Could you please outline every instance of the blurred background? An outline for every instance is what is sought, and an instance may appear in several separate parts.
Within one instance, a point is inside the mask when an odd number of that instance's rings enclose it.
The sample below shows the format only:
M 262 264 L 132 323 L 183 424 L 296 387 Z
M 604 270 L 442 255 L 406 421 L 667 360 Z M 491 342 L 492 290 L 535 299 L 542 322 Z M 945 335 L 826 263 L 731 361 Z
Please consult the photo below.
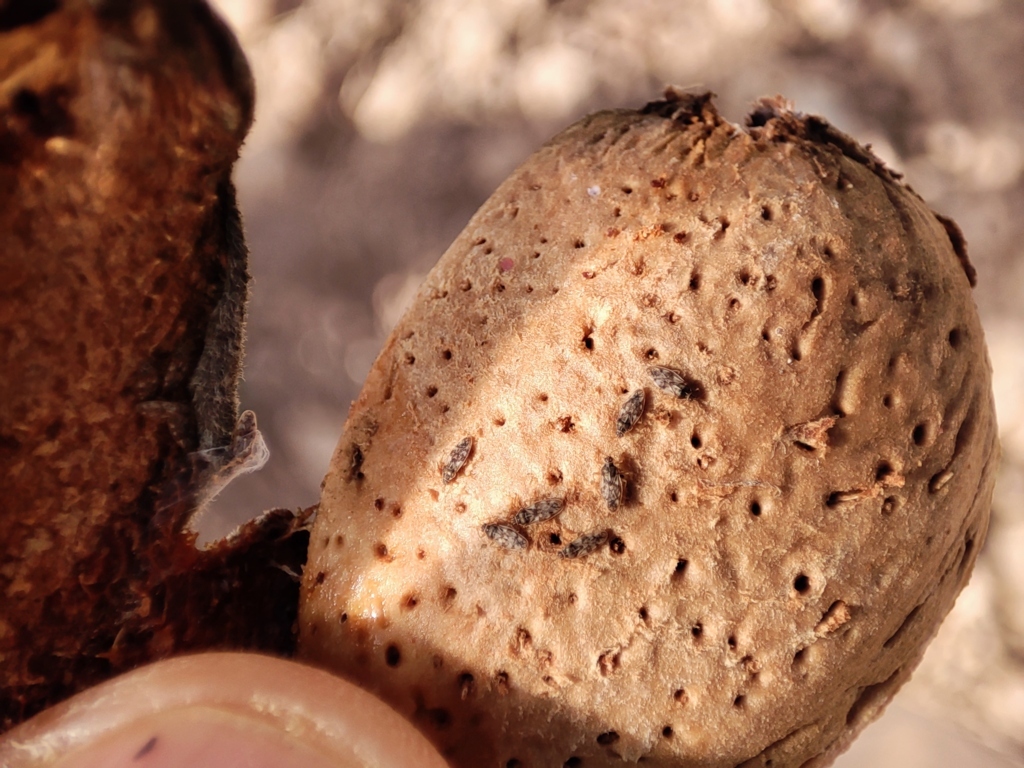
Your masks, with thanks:
M 263 508 L 313 504 L 347 411 L 386 336 L 424 276 L 480 204 L 515 166 L 555 132 L 592 109 L 642 105 L 670 85 L 714 90 L 724 117 L 739 123 L 756 97 L 780 93 L 867 143 L 938 211 L 954 218 L 964 229 L 980 279 L 975 293 L 991 350 L 1004 456 L 991 535 L 972 579 L 912 682 L 837 765 L 841 768 L 943 766 L 1024 766 L 1024 3 L 1017 0 L 376 0 L 215 0 L 248 54 L 257 81 L 257 118 L 235 173 L 254 275 L 242 406 L 255 409 L 272 453 L 263 471 L 235 480 L 200 524 L 204 538 L 218 537 Z

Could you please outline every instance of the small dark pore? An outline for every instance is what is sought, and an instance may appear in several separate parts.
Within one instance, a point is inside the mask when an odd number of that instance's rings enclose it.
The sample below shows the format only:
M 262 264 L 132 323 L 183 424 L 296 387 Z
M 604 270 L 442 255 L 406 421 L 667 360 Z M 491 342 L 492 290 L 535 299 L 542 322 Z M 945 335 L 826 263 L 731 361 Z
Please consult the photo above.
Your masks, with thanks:
M 384 505 L 384 499 L 379 497 L 375 499 L 374 504 L 375 509 L 379 511 L 383 509 Z
M 670 739 L 673 737 L 673 730 L 671 726 L 667 725 L 662 728 L 662 737 Z
M 428 398 L 433 398 L 438 393 L 438 387 L 432 385 L 427 387 L 426 394 Z
M 761 211 L 761 218 L 765 221 L 771 221 L 773 218 L 773 213 L 771 209 L 767 206 L 762 206 Z
M 696 623 L 691 629 L 691 634 L 697 641 L 701 638 L 703 634 L 703 627 L 701 623 Z
M 619 740 L 619 735 L 614 731 L 608 731 L 598 735 L 596 740 L 599 745 L 606 746 L 613 744 Z
M 445 708 L 434 708 L 426 710 L 425 714 L 430 723 L 438 730 L 443 730 L 447 728 L 451 725 L 452 719 L 450 714 Z
M 804 574 L 800 574 L 794 579 L 793 586 L 795 591 L 801 594 L 804 594 L 810 590 L 810 580 L 808 576 Z
M 739 708 L 744 706 L 746 700 L 744 695 L 740 694 L 735 697 L 733 702 L 733 706 Z
M 915 426 L 912 433 L 912 439 L 915 445 L 920 446 L 924 445 L 926 443 L 928 436 L 928 427 L 926 423 L 922 423 Z
M 609 544 L 609 549 L 613 554 L 620 555 L 626 551 L 626 543 L 619 537 L 613 537 Z
M 698 449 L 702 447 L 702 441 L 698 433 L 694 432 L 691 436 L 690 442 L 693 448 Z
M 697 273 L 692 273 L 689 282 L 689 289 L 694 291 L 699 290 L 701 283 L 701 276 Z
M 563 768 L 578 768 L 582 765 L 582 761 L 580 757 L 573 756 L 566 760 L 563 765 Z
M 815 277 L 812 281 L 811 286 L 811 290 L 816 302 L 816 306 L 811 315 L 812 318 L 819 316 L 823 310 L 823 305 L 825 293 L 825 280 L 821 277 Z
M 393 668 L 398 666 L 401 662 L 401 654 L 397 645 L 393 644 L 389 644 L 385 650 L 385 661 L 388 666 Z
M 963 337 L 962 331 L 958 328 L 954 328 L 949 331 L 948 338 L 948 342 L 951 347 L 955 349 L 959 347 Z
M 462 672 L 457 679 L 457 686 L 459 690 L 461 700 L 466 701 L 475 691 L 475 680 L 473 675 L 468 672 Z
M 753 500 L 750 504 L 749 510 L 751 515 L 755 517 L 759 517 L 761 515 L 762 509 L 760 504 L 757 500 Z
M 583 338 L 583 343 L 584 347 L 588 350 L 593 350 L 594 346 L 594 342 L 592 336 L 588 335 Z

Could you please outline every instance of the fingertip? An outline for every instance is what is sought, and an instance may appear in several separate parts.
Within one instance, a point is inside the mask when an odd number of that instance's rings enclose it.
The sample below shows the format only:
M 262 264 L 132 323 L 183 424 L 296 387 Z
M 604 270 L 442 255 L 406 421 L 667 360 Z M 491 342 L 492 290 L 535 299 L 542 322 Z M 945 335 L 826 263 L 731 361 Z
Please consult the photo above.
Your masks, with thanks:
M 400 715 L 367 692 L 326 672 L 293 662 L 255 654 L 211 653 L 166 660 L 134 671 L 81 694 L 23 724 L 0 739 L 0 764 L 12 768 L 70 767 L 81 768 L 167 768 L 171 766 L 275 768 L 344 766 L 354 768 L 445 768 L 446 763 L 420 733 Z

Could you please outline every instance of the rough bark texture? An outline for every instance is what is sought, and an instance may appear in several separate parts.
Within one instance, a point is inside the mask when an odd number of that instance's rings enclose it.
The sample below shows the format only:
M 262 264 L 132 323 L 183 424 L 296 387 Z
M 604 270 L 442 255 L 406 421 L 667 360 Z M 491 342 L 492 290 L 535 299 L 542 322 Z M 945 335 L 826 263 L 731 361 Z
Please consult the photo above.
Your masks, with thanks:
M 247 282 L 246 252 L 229 173 L 252 116 L 253 92 L 249 69 L 231 34 L 202 2 L 0 2 L 0 424 L 0 731 L 69 694 L 132 666 L 179 650 L 212 647 L 290 648 L 296 588 L 291 574 L 305 556 L 304 514 L 271 512 L 206 551 L 197 550 L 188 520 L 215 488 L 263 447 L 251 412 L 238 422 L 236 384 L 240 367 Z

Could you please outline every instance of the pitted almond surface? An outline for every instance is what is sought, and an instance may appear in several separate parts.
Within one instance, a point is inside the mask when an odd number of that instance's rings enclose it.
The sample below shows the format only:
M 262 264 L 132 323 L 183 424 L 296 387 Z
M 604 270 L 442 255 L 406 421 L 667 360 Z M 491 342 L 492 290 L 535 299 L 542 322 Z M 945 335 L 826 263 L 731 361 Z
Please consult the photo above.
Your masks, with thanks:
M 973 276 L 957 232 L 856 144 L 821 121 L 796 115 L 777 102 L 762 102 L 745 130 L 722 120 L 706 97 L 675 96 L 641 110 L 598 113 L 569 128 L 536 153 L 494 193 L 441 259 L 391 336 L 352 409 L 325 483 L 303 582 L 300 654 L 367 687 L 416 721 L 455 766 L 509 768 L 622 765 L 622 760 L 656 766 L 825 765 L 877 714 L 906 678 L 967 578 L 986 531 L 996 449 L 989 367 L 969 284 Z

